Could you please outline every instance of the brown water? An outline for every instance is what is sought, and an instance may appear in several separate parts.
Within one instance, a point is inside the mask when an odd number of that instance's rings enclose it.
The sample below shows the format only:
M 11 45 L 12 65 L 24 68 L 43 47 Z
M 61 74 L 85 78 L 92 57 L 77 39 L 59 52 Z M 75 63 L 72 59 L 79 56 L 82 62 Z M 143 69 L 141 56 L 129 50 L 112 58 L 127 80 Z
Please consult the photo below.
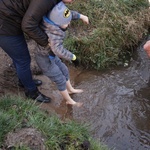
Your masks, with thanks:
M 150 88 L 147 84 L 149 78 L 150 72 L 150 62 L 141 45 L 138 50 L 138 58 L 135 60 L 133 60 L 128 68 L 119 69 L 106 72 L 83 71 L 76 79 L 76 83 L 77 87 L 84 89 L 84 93 L 79 95 L 73 95 L 74 99 L 81 101 L 84 103 L 83 107 L 79 109 L 74 107 L 72 113 L 75 120 L 88 124 L 93 135 L 97 140 L 106 144 L 110 148 L 115 148 L 115 150 L 150 150 Z

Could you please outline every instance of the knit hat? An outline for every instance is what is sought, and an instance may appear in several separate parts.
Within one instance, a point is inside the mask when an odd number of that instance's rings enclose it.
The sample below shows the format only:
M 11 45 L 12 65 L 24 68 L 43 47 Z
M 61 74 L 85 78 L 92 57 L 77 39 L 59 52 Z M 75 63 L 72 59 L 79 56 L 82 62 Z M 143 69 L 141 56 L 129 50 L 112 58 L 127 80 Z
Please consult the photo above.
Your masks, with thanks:
M 70 11 L 63 2 L 59 2 L 59 3 L 55 5 L 56 6 L 52 9 L 53 10 L 49 12 L 47 16 L 48 18 L 49 19 L 54 23 L 57 25 L 61 26 L 62 25 L 68 24 L 71 20 L 72 19 L 72 15 Z

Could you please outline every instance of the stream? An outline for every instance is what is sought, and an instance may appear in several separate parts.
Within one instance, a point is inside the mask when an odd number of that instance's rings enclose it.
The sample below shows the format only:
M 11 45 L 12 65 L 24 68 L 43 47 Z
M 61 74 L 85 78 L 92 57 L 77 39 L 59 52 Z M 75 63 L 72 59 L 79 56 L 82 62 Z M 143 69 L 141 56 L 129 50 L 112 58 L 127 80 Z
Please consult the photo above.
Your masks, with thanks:
M 83 123 L 86 123 L 90 128 L 93 137 L 99 141 L 109 146 L 109 148 L 117 150 L 150 150 L 150 88 L 148 85 L 150 74 L 150 61 L 147 55 L 143 49 L 143 43 L 137 49 L 138 57 L 134 60 L 132 60 L 129 66 L 121 69 L 117 69 L 109 71 L 102 72 L 90 71 L 83 70 L 78 76 L 75 81 L 78 88 L 84 89 L 84 93 L 72 96 L 75 100 L 83 102 L 83 107 L 79 108 L 73 107 L 72 110 L 72 115 L 73 119 Z

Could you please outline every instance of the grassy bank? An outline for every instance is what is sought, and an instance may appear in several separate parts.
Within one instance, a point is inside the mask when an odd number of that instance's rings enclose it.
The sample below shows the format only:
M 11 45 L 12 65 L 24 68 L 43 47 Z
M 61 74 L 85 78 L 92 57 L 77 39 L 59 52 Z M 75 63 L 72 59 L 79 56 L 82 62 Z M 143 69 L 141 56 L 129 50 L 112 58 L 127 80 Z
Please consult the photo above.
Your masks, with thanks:
M 0 98 L 0 148 L 4 149 L 23 150 L 30 150 L 34 149 L 41 150 L 86 150 L 106 150 L 107 148 L 101 145 L 93 140 L 88 132 L 87 126 L 82 124 L 82 125 L 77 123 L 73 121 L 62 122 L 60 119 L 55 116 L 49 116 L 47 113 L 40 110 L 39 106 L 36 105 L 32 99 L 32 101 L 19 98 L 6 96 L 7 97 Z
M 132 48 L 136 46 L 141 39 L 148 33 L 148 29 L 150 26 L 150 12 L 148 8 L 149 6 L 148 0 L 90 0 L 76 0 L 72 5 L 68 5 L 69 8 L 77 11 L 88 16 L 91 23 L 88 26 L 83 24 L 81 21 L 73 22 L 69 31 L 68 37 L 65 42 L 66 46 L 75 53 L 80 60 L 82 65 L 87 68 L 91 68 L 98 69 L 106 68 L 112 66 L 116 66 L 121 64 L 132 55 Z

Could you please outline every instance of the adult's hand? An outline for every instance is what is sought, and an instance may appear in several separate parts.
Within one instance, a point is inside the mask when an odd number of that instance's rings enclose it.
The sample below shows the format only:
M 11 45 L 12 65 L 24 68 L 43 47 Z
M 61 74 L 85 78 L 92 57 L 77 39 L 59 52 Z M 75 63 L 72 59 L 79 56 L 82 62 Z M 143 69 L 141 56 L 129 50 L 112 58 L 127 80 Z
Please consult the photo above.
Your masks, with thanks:
M 149 57 L 150 57 L 150 40 L 146 42 L 143 47 Z

